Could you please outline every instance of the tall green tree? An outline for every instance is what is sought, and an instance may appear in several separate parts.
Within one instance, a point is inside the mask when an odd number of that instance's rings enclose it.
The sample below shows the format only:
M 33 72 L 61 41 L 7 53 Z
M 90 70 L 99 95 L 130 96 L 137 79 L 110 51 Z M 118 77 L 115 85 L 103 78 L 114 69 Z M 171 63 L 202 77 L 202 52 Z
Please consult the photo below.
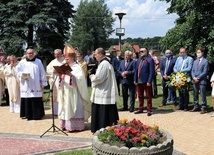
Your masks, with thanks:
M 74 7 L 66 0 L 1 0 L 0 3 L 0 46 L 3 46 L 8 53 L 13 53 L 18 50 L 22 48 L 23 44 L 27 44 L 27 46 L 31 46 L 36 47 L 40 50 L 39 52 L 51 51 L 56 48 L 63 48 L 63 43 L 67 40 L 66 35 L 69 31 L 70 27 L 69 22 L 69 18 L 72 18 L 75 11 L 72 8 Z
M 161 1 L 165 1 L 168 3 L 170 3 L 170 7 L 168 9 L 168 13 L 176 13 L 179 17 L 175 20 L 176 25 L 175 27 L 171 29 L 167 32 L 166 36 L 161 39 L 161 44 L 172 49 L 176 51 L 182 46 L 187 48 L 191 54 L 194 54 L 195 50 L 197 46 L 201 46 L 205 48 L 205 49 L 208 53 L 208 58 L 211 59 L 214 55 L 214 19 L 214 10 L 213 8 L 214 4 L 214 0 L 205 1 L 203 0 L 188 0 L 184 1 L 180 0 L 159 0 Z
M 114 31 L 112 27 L 115 20 L 112 16 L 112 13 L 104 2 L 104 0 L 93 0 L 89 2 L 88 0 L 81 0 L 81 1 L 76 11 L 77 11 L 74 17 L 71 21 L 72 23 L 72 35 L 69 42 L 67 43 L 69 44 L 76 47 L 83 53 L 88 49 L 91 50 L 101 47 L 106 48 L 107 39 L 111 34 Z

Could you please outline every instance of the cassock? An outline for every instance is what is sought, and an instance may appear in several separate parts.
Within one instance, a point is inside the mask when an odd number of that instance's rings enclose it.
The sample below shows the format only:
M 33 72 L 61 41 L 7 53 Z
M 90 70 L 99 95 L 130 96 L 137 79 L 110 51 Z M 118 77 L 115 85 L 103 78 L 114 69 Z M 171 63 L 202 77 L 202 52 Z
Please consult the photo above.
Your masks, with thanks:
M 26 118 L 29 120 L 36 120 L 40 119 L 45 115 L 43 102 L 42 99 L 43 91 L 42 87 L 47 86 L 46 74 L 42 63 L 40 59 L 34 58 L 30 60 L 26 58 L 26 59 L 21 60 L 17 66 L 16 65 L 17 76 L 20 82 L 21 105 L 20 113 L 20 117 L 22 118 Z
M 106 58 L 105 58 L 100 61 L 100 63 L 97 69 L 96 74 L 91 76 L 92 92 L 91 97 L 92 107 L 91 126 L 91 130 L 93 133 L 102 128 L 113 125 L 113 124 L 117 124 L 117 120 L 119 120 L 119 118 L 116 103 L 117 102 L 119 98 L 116 80 L 114 70 L 112 66 L 108 61 Z

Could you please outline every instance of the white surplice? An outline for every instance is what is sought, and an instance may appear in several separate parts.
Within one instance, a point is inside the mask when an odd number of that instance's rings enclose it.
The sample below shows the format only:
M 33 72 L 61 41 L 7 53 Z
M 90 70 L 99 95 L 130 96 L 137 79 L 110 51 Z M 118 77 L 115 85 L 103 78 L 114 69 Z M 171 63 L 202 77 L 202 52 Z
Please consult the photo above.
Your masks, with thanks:
M 42 63 L 41 60 L 40 60 L 36 58 L 35 61 L 28 61 L 25 59 L 21 60 L 16 67 L 17 76 L 20 82 L 20 86 L 21 98 L 27 98 L 38 97 L 42 97 L 43 93 L 43 91 L 41 88 L 41 86 L 47 86 L 47 83 L 46 74 Z M 27 79 L 23 79 L 22 76 L 23 73 L 29 73 L 30 75 L 31 76 Z

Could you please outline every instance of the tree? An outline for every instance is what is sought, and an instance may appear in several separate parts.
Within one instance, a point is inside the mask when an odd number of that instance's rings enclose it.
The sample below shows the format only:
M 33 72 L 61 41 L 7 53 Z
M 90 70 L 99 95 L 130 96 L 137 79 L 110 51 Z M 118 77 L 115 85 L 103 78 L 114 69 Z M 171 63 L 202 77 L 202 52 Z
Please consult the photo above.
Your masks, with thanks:
M 168 9 L 168 13 L 177 13 L 179 17 L 176 21 L 175 20 L 176 26 L 168 31 L 166 34 L 166 36 L 161 39 L 161 44 L 176 51 L 181 47 L 186 47 L 192 55 L 193 54 L 194 54 L 196 47 L 200 46 L 204 48 L 208 53 L 208 59 L 211 59 L 214 55 L 214 20 L 213 21 L 214 15 L 214 9 L 213 11 L 214 2 L 213 0 L 209 1 L 199 0 L 188 0 L 184 1 L 178 0 L 160 0 L 165 2 L 170 3 L 170 7 Z
M 72 35 L 68 44 L 73 45 L 71 46 L 77 47 L 83 54 L 87 49 L 92 50 L 93 50 L 99 47 L 107 48 L 106 47 L 106 45 L 107 39 L 113 31 L 114 31 L 112 27 L 115 20 L 112 16 L 112 12 L 110 11 L 109 10 L 106 4 L 104 4 L 104 0 L 93 0 L 89 2 L 87 1 L 89 0 L 81 0 L 81 1 L 76 11 L 77 11 L 73 19 L 71 20 L 72 24 Z
M 161 38 L 156 36 L 157 37 L 142 39 L 144 38 L 131 38 L 129 37 L 125 39 L 122 39 L 121 44 L 122 44 L 121 51 L 124 52 L 127 50 L 129 50 L 133 51 L 133 47 L 131 46 L 135 45 L 139 45 L 139 47 L 146 47 L 150 50 L 161 50 L 161 48 L 159 44 L 159 42 Z M 110 46 L 109 50 L 113 50 L 113 45 L 117 45 L 118 43 L 118 38 L 112 38 L 108 39 L 108 43 L 107 44 L 109 48 Z
M 4 47 L 8 53 L 13 54 L 17 47 L 21 49 L 24 43 L 28 46 L 38 47 L 41 51 L 52 51 L 56 48 L 62 48 L 65 41 L 67 40 L 66 35 L 69 31 L 70 27 L 68 19 L 72 17 L 74 12 L 73 7 L 67 0 L 9 0 L 11 1 L 5 0 L 1 0 L 0 5 L 0 45 Z

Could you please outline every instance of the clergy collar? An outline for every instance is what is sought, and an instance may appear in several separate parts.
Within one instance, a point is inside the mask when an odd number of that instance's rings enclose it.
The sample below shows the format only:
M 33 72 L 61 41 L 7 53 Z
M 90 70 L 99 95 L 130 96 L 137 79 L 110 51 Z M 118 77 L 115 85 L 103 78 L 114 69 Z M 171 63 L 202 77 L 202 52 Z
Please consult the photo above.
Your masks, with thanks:
M 35 61 L 36 57 L 32 58 L 34 59 L 30 59 L 26 58 L 26 61 Z
M 103 57 L 100 61 L 100 63 L 105 60 L 109 62 L 110 64 L 109 60 L 105 57 Z

